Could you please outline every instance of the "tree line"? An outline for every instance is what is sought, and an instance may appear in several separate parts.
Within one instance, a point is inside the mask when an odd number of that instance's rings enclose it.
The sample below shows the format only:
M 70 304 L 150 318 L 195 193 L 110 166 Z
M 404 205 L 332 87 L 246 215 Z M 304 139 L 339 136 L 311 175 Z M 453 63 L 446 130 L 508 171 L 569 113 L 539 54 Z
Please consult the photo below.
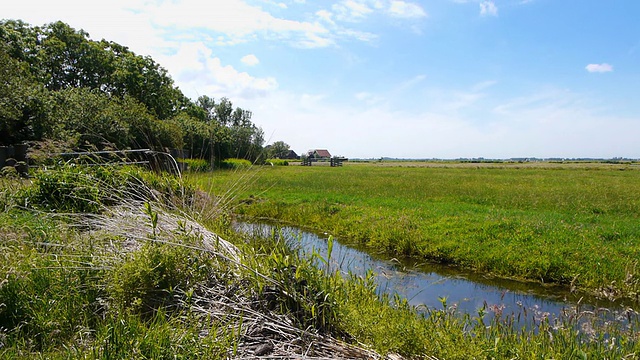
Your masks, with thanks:
M 163 150 L 173 148 L 189 150 L 192 157 L 221 161 L 227 158 L 240 158 L 255 161 L 265 156 L 263 149 L 264 139 L 263 131 L 251 121 L 252 112 L 232 105 L 228 98 L 215 99 L 205 95 L 193 101 L 183 94 L 166 71 L 150 57 L 137 55 L 126 47 L 107 40 L 93 41 L 84 30 L 77 30 L 62 22 L 56 22 L 41 26 L 32 26 L 19 20 L 1 20 L 0 25 L 0 146 L 28 142 L 49 142 L 65 150 L 90 150 L 148 148 Z

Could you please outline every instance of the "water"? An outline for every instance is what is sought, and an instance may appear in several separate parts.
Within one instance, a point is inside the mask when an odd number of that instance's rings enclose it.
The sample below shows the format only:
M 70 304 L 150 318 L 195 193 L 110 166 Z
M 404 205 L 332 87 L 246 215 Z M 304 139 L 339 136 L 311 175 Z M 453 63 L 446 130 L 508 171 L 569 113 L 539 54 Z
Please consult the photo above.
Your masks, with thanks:
M 603 321 L 625 321 L 631 313 L 637 317 L 637 313 L 621 302 L 614 302 L 569 292 L 566 288 L 542 285 L 538 283 L 506 280 L 436 264 L 420 263 L 410 259 L 384 258 L 341 243 L 337 239 L 334 243 L 330 263 L 330 271 L 363 276 L 370 270 L 374 271 L 379 293 L 396 294 L 408 300 L 410 304 L 423 309 L 443 309 L 442 300 L 446 298 L 447 307 L 454 306 L 459 312 L 474 315 L 482 308 L 490 317 L 498 313 L 509 315 L 525 314 L 525 318 L 537 321 L 544 318 L 557 319 L 563 313 L 574 313 L 579 306 L 579 311 L 602 316 Z M 292 227 L 278 227 L 266 224 L 237 223 L 236 227 L 239 231 L 268 236 L 274 233 L 284 239 L 290 247 L 297 248 L 303 253 L 309 255 L 316 251 L 322 258 L 327 259 L 328 243 L 328 234 L 320 235 L 308 232 Z M 519 320 L 527 327 L 527 320 Z

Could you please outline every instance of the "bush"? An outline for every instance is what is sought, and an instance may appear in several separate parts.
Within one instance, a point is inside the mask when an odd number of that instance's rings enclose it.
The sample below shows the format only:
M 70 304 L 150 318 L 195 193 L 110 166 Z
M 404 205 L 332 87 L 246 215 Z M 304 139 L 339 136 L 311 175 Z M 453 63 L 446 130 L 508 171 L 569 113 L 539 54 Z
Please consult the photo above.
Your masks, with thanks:
M 253 165 L 250 161 L 245 159 L 230 158 L 222 161 L 221 166 L 222 168 L 231 169 L 244 169 L 249 168 Z
M 211 167 L 209 161 L 202 159 L 181 159 L 178 161 L 187 165 L 187 170 L 193 172 L 206 172 L 211 170 Z
M 64 165 L 56 168 L 43 170 L 35 173 L 32 186 L 18 193 L 18 203 L 40 210 L 76 213 L 99 213 L 104 206 L 111 206 L 128 199 L 146 201 L 150 199 L 172 205 L 182 203 L 193 198 L 195 190 L 189 187 L 184 187 L 179 178 L 166 174 L 158 174 L 135 167 L 115 167 Z
M 24 199 L 24 204 L 40 210 L 67 212 L 98 212 L 103 204 L 109 196 L 110 192 L 107 192 L 105 186 L 100 186 L 101 181 L 82 167 L 66 166 L 62 169 L 40 171 L 35 174 L 33 186 L 25 190 L 21 195 Z

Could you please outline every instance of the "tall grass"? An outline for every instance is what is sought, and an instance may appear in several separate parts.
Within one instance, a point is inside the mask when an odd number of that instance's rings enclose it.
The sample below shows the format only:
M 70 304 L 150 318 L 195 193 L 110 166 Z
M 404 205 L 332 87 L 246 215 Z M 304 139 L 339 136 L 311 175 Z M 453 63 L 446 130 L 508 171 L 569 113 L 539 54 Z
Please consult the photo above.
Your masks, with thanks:
M 259 351 L 264 355 L 287 356 L 294 354 L 324 356 L 349 352 L 359 358 L 377 354 L 342 342 L 333 337 L 337 330 L 334 314 L 327 310 L 327 298 L 307 290 L 300 284 L 320 281 L 319 273 L 310 268 L 299 272 L 295 281 L 285 275 L 298 265 L 298 258 L 285 256 L 286 248 L 248 245 L 245 238 L 236 238 L 239 248 L 212 232 L 192 216 L 194 209 L 210 209 L 204 202 L 218 203 L 210 197 L 197 195 L 193 188 L 174 185 L 175 178 L 156 175 L 129 168 L 107 169 L 67 166 L 36 174 L 32 185 L 3 182 L 0 218 L 0 280 L 0 358 L 221 358 L 254 356 L 259 345 L 271 344 Z M 231 237 L 225 222 L 208 216 L 208 225 Z
M 254 178 L 243 173 L 244 185 L 234 184 L 235 190 L 207 196 L 188 186 L 177 190 L 173 178 L 123 169 L 99 182 L 94 170 L 62 168 L 35 178 L 33 183 L 1 183 L 0 232 L 0 357 L 9 359 L 40 358 L 60 359 L 191 358 L 305 357 L 310 358 L 381 358 L 383 353 L 420 358 L 567 358 L 575 355 L 596 358 L 620 358 L 638 353 L 637 324 L 605 331 L 576 328 L 571 322 L 557 324 L 540 318 L 536 331 L 520 330 L 508 326 L 508 316 L 484 323 L 481 315 L 465 317 L 443 303 L 443 309 L 419 315 L 406 301 L 392 297 L 379 298 L 370 275 L 363 278 L 328 274 L 314 266 L 315 260 L 305 258 L 286 246 L 277 232 L 268 237 L 238 235 L 230 229 L 221 209 L 214 209 L 213 215 L 195 213 L 222 204 L 259 202 L 263 196 L 236 198 L 236 193 L 247 190 Z M 53 198 L 47 198 L 40 190 L 53 187 L 60 178 L 59 186 L 68 190 Z M 82 189 L 93 184 L 108 191 Z

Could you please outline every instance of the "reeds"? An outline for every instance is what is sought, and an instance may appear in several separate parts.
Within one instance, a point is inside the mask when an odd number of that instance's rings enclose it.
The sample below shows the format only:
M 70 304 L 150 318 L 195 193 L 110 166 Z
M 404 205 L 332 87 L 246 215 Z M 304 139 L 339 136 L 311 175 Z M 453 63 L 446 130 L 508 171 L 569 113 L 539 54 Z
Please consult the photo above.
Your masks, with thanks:
M 290 308 L 301 309 L 309 305 L 310 297 L 267 271 L 277 259 L 256 253 L 241 238 L 238 247 L 195 220 L 194 209 L 211 209 L 219 199 L 198 195 L 198 191 L 177 188 L 171 179 L 124 169 L 98 175 L 88 168 L 64 167 L 35 178 L 34 184 L 16 192 L 3 192 L 0 232 L 2 239 L 0 273 L 4 280 L 0 286 L 0 354 L 4 358 L 36 357 L 38 353 L 48 358 L 161 358 L 179 356 L 202 358 L 270 358 L 298 356 L 308 358 L 381 358 L 376 352 L 338 340 L 332 333 L 300 324 L 313 324 L 313 319 L 301 319 L 301 313 L 289 313 Z M 212 224 L 224 210 L 216 209 L 214 213 L 201 216 Z M 281 306 L 273 307 L 270 297 L 278 298 Z

